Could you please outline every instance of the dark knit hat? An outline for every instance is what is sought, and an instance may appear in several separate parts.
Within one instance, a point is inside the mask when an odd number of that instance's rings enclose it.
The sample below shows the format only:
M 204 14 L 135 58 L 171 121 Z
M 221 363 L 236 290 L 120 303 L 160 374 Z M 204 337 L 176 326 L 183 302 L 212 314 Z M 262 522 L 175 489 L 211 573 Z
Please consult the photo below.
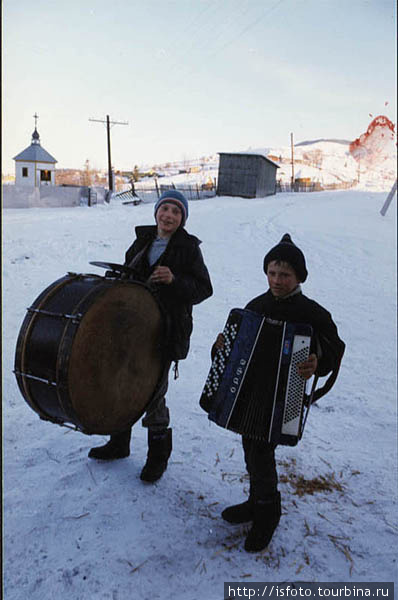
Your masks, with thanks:
M 268 264 L 273 261 L 279 261 L 288 263 L 292 267 L 296 274 L 296 275 L 300 282 L 305 282 L 308 274 L 306 267 L 305 258 L 303 253 L 293 242 L 289 234 L 285 233 L 280 242 L 267 253 L 264 259 L 263 267 L 266 274 L 267 272 Z
M 154 212 L 155 217 L 158 209 L 159 209 L 160 205 L 166 202 L 176 205 L 181 210 L 182 214 L 182 226 L 184 225 L 188 217 L 188 201 L 182 193 L 177 190 L 172 189 L 164 192 L 162 194 L 158 200 L 155 205 Z

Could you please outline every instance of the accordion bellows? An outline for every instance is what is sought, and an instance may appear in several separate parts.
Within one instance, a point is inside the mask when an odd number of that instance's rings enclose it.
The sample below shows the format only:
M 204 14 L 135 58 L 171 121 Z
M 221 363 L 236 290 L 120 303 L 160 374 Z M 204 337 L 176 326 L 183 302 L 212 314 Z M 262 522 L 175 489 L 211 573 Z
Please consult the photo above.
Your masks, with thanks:
M 265 441 L 275 445 L 296 445 L 302 434 L 303 416 L 306 382 L 298 373 L 297 365 L 309 357 L 312 329 L 310 325 L 284 322 L 272 320 L 247 309 L 232 309 L 223 331 L 225 345 L 223 349 L 217 351 L 211 366 L 200 400 L 201 407 L 208 412 L 209 419 L 222 427 L 236 432 L 248 437 Z

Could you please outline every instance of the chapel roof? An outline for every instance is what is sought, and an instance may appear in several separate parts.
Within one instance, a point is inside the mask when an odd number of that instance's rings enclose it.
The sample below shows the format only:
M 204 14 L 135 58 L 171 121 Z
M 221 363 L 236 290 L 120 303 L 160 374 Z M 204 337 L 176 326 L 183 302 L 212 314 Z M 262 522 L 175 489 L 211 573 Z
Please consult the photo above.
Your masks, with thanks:
M 52 163 L 59 162 L 43 148 L 41 147 L 40 142 L 40 137 L 35 126 L 35 129 L 32 135 L 32 140 L 31 145 L 26 148 L 21 152 L 12 158 L 16 161 L 43 162 Z

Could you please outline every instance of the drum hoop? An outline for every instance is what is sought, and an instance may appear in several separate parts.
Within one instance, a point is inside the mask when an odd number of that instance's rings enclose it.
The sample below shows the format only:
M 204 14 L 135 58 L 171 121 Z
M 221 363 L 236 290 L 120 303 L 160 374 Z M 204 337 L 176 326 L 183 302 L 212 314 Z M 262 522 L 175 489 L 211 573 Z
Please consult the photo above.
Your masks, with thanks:
M 41 313 L 29 312 L 25 316 L 18 337 L 15 354 L 14 369 L 19 387 L 22 395 L 30 407 L 38 414 L 41 419 L 50 421 L 59 424 L 63 423 L 42 409 L 33 398 L 30 387 L 28 378 L 24 376 L 26 373 L 26 349 L 27 345 L 30 340 L 30 333 Z M 48 285 L 34 301 L 30 307 L 38 311 L 54 296 L 71 281 L 81 278 L 81 274 L 69 273 Z M 57 376 L 56 372 L 53 391 L 59 400 L 60 406 L 66 416 L 68 416 L 58 392 L 59 388 L 59 382 Z M 97 275 L 93 275 L 94 278 L 103 279 Z
M 51 417 L 35 403 L 32 397 L 28 380 L 23 374 L 25 372 L 26 350 L 27 343 L 30 338 L 30 332 L 40 313 L 28 313 L 25 317 L 19 334 L 15 356 L 15 368 L 17 370 L 19 362 L 21 374 L 17 376 L 17 381 L 23 396 L 34 411 L 38 413 L 41 418 L 47 420 Z M 71 279 L 68 275 L 57 280 L 45 288 L 31 306 L 39 310 L 43 305 Z

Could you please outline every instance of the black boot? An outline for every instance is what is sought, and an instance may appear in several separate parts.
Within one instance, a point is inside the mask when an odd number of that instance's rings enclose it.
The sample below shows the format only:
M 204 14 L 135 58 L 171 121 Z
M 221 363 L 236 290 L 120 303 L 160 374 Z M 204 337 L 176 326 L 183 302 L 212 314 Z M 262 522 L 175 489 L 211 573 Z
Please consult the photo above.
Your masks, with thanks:
M 279 522 L 281 514 L 281 503 L 280 494 L 278 491 L 274 496 L 266 500 L 258 500 L 253 505 L 253 523 L 245 542 L 245 550 L 249 552 L 258 552 L 266 548 L 270 542 L 274 532 Z
M 234 524 L 238 524 L 248 522 L 253 520 L 253 506 L 250 497 L 247 501 L 239 504 L 230 506 L 223 510 L 221 515 L 224 520 L 230 523 Z
M 127 431 L 111 435 L 109 442 L 102 446 L 93 448 L 90 450 L 88 456 L 92 458 L 103 460 L 110 460 L 128 457 L 130 453 L 131 428 Z
M 170 428 L 159 431 L 148 429 L 148 448 L 147 461 L 143 468 L 140 476 L 141 480 L 152 483 L 160 479 L 167 467 L 168 460 L 172 450 L 172 429 Z

